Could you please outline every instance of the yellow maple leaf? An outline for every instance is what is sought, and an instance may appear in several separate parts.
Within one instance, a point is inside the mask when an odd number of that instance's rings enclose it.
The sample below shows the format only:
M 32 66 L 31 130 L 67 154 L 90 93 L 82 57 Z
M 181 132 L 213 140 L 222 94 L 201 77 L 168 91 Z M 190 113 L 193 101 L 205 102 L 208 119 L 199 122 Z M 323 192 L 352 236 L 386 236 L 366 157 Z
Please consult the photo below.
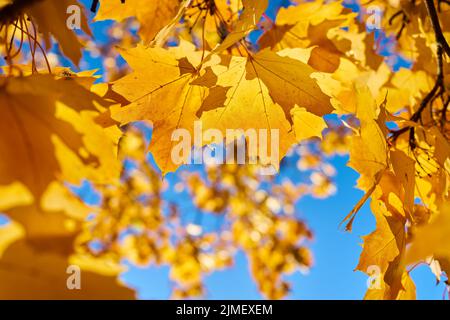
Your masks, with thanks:
M 295 59 L 280 56 L 267 50 L 261 52 L 250 58 L 232 57 L 227 66 L 216 64 L 217 57 L 210 61 L 211 68 L 199 78 L 197 69 L 187 60 L 176 60 L 178 49 L 166 50 L 139 46 L 122 54 L 135 72 L 115 82 L 113 89 L 133 103 L 112 113 L 113 117 L 123 124 L 128 123 L 133 120 L 149 120 L 153 122 L 155 130 L 150 148 L 163 172 L 173 171 L 176 167 L 170 158 L 173 142 L 169 141 L 174 130 L 183 128 L 192 133 L 197 114 L 201 115 L 204 131 L 209 128 L 220 129 L 225 135 L 226 129 L 281 129 L 281 158 L 285 154 L 294 141 L 291 133 L 290 110 L 297 104 L 313 114 L 321 116 L 332 111 L 328 96 L 322 93 L 316 82 L 311 76 L 314 71 L 311 67 Z M 201 54 L 192 52 L 189 56 L 191 61 L 199 63 Z M 242 104 L 250 106 L 242 112 Z M 156 79 L 153 74 L 161 75 Z
M 380 288 L 374 288 L 368 289 L 364 297 L 365 300 L 416 300 L 416 287 L 413 281 L 408 273 L 404 272 L 401 279 L 402 289 L 394 296 L 391 295 L 391 289 L 389 285 L 388 285 L 382 280 Z
M 383 206 L 382 202 L 373 200 L 371 204 L 372 211 L 375 216 L 377 224 L 376 230 L 367 236 L 363 237 L 364 243 L 363 248 L 357 268 L 357 270 L 367 273 L 371 266 L 377 266 L 383 275 L 388 268 L 389 264 L 397 258 L 403 250 L 405 243 L 405 236 L 404 223 L 396 217 L 389 214 Z
M 255 29 L 257 24 L 266 10 L 268 6 L 268 0 L 243 0 L 243 10 L 231 33 L 227 35 L 227 36 L 222 43 L 212 50 L 211 54 L 218 54 L 229 48 L 247 36 L 249 32 Z
M 10 184 L 19 181 L 37 198 L 41 196 L 51 181 L 63 177 L 63 161 L 78 159 L 79 172 L 76 167 L 65 170 L 64 175 L 68 178 L 86 178 L 81 167 L 83 163 L 78 152 L 83 145 L 82 136 L 76 129 L 67 122 L 66 114 L 71 110 L 96 110 L 94 100 L 100 105 L 104 105 L 103 101 L 98 97 L 79 85 L 74 81 L 56 80 L 50 75 L 36 75 L 28 77 L 1 79 L 2 85 L 0 92 L 0 107 L 2 111 L 1 124 L 3 138 L 0 143 L 1 154 L 5 155 L 0 166 L 0 185 Z M 97 162 L 94 158 L 83 162 Z M 66 150 L 58 154 L 58 150 Z
M 57 182 L 53 182 L 49 186 L 39 201 L 30 205 L 12 207 L 5 211 L 8 217 L 21 225 L 26 233 L 27 238 L 35 245 L 46 244 L 49 250 L 54 250 L 60 252 L 68 252 L 72 249 L 72 244 L 75 234 L 79 231 L 81 224 L 93 209 L 89 207 L 74 195 L 64 186 Z M 53 239 L 58 239 L 58 241 L 52 243 Z
M 3 299 L 134 299 L 134 292 L 116 281 L 116 275 L 112 276 L 107 276 L 92 272 L 84 265 L 80 272 L 80 290 L 70 290 L 68 286 L 69 278 L 71 271 L 68 257 L 49 251 L 43 252 L 32 247 L 24 240 L 20 240 L 11 244 L 3 253 L 0 263 L 0 297 Z M 4 231 L 0 227 L 0 234 Z M 2 245 L 0 242 L 0 249 Z
M 227 88 L 226 98 L 201 109 L 202 114 L 201 118 L 206 128 L 216 128 L 224 132 L 228 129 L 263 129 L 270 130 L 275 129 L 279 130 L 280 142 L 280 159 L 284 156 L 293 143 L 291 111 L 296 105 L 304 108 L 309 112 L 316 115 L 323 115 L 332 111 L 328 96 L 322 93 L 316 82 L 311 76 L 313 69 L 307 65 L 298 60 L 278 55 L 268 50 L 265 50 L 255 55 L 247 58 L 241 57 L 232 57 L 227 66 L 216 65 L 211 68 L 217 76 L 217 88 L 211 89 L 212 93 L 219 88 Z M 196 82 L 202 85 L 202 78 Z
M 194 121 L 198 119 L 196 115 L 206 94 L 205 89 L 199 86 L 190 85 L 197 75 L 197 71 L 188 61 L 178 60 L 173 52 L 158 48 L 146 48 L 141 45 L 136 48 L 121 53 L 134 71 L 130 74 L 114 83 L 113 89 L 133 103 L 125 107 L 112 110 L 112 117 L 122 124 L 126 124 L 132 121 L 147 120 L 153 122 L 154 130 L 150 149 L 154 154 L 156 163 L 164 173 L 174 171 L 176 167 L 171 158 L 172 147 L 176 144 L 170 140 L 175 129 L 185 129 L 192 133 L 194 128 Z
M 390 157 L 397 180 L 402 184 L 404 190 L 403 203 L 404 206 L 410 214 L 412 213 L 414 204 L 415 182 L 415 160 L 407 156 L 404 152 L 398 151 L 390 151 Z
M 446 202 L 441 205 L 439 212 L 432 222 L 428 224 L 418 228 L 415 234 L 411 245 L 408 250 L 406 261 L 409 264 L 423 260 L 422 261 L 431 256 L 441 257 L 445 259 L 450 259 L 450 249 L 448 240 L 450 236 L 450 203 L 447 199 Z
M 313 114 L 309 112 L 304 108 L 295 107 L 292 111 L 292 115 L 293 119 L 296 137 L 299 142 L 314 137 L 322 138 L 322 133 L 327 127 L 325 120 L 321 117 Z
M 34 200 L 33 196 L 27 189 L 23 184 L 16 182 L 6 186 L 0 186 L 0 211 L 5 211 L 9 209 L 14 207 L 27 205 L 31 204 Z
M 367 87 L 358 89 L 357 104 L 357 110 L 356 115 L 361 121 L 360 135 L 353 137 L 351 146 L 349 166 L 358 171 L 363 177 L 368 179 L 374 183 L 377 179 L 377 175 L 387 167 L 387 146 L 385 134 L 383 130 L 384 123 L 380 125 L 378 121 L 377 108 L 376 104 L 371 95 Z

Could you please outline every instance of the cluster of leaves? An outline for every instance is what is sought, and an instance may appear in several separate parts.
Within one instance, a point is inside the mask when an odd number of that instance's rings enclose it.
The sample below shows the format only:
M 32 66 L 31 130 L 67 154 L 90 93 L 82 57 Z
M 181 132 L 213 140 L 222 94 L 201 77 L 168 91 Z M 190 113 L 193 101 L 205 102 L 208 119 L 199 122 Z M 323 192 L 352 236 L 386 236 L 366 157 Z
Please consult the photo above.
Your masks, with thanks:
M 253 276 L 261 292 L 268 298 L 283 298 L 290 290 L 282 275 L 311 266 L 312 259 L 306 242 L 313 234 L 295 212 L 296 202 L 307 193 L 322 199 L 334 192 L 332 167 L 325 163 L 327 155 L 350 154 L 349 166 L 361 174 L 357 186 L 366 194 L 343 221 L 350 231 L 361 207 L 368 201 L 377 222 L 376 231 L 365 237 L 358 270 L 369 273 L 375 265 L 382 274 L 381 288 L 367 290 L 366 299 L 414 299 L 415 287 L 408 273 L 417 265 L 426 262 L 439 280 L 450 273 L 449 134 L 448 107 L 450 103 L 450 51 L 448 41 L 450 7 L 446 1 L 423 0 L 377 1 L 363 2 L 359 14 L 348 9 L 342 1 L 294 1 L 290 7 L 280 9 L 274 21 L 265 15 L 269 0 L 102 0 L 95 20 L 116 20 L 109 33 L 112 42 L 102 46 L 94 42 L 84 13 L 81 19 L 84 36 L 66 28 L 67 7 L 77 2 L 70 0 L 0 0 L 0 50 L 6 61 L 0 81 L 0 103 L 1 121 L 0 210 L 12 221 L 0 229 L 0 297 L 131 298 L 135 292 L 117 281 L 124 258 L 138 265 L 169 265 L 176 298 L 204 296 L 203 275 L 232 265 L 237 249 L 247 254 Z M 279 129 L 280 141 L 280 160 L 298 155 L 297 169 L 312 172 L 309 183 L 296 183 L 259 176 L 257 165 L 224 165 L 208 167 L 201 173 L 183 171 L 171 158 L 173 131 L 183 128 L 194 135 L 194 122 L 201 121 L 203 130 L 252 129 Z M 413 66 L 396 71 L 379 52 L 381 40 L 365 30 L 365 9 L 375 4 L 384 9 L 382 35 L 392 44 L 392 54 L 407 56 Z M 52 41 L 58 43 L 63 54 L 77 64 L 84 49 L 103 57 L 110 82 L 96 81 L 95 71 L 74 72 L 59 66 L 51 58 Z M 87 180 L 101 196 L 98 204 L 89 206 L 72 192 L 70 186 Z M 73 263 L 83 268 L 82 290 L 66 290 L 66 267 Z M 164 196 L 169 188 L 191 197 L 196 214 L 191 220 L 185 208 Z M 134 124 L 140 120 L 153 126 L 150 146 Z M 170 187 L 164 176 L 175 171 L 180 182 Z M 127 61 L 127 67 L 116 66 L 117 51 Z M 212 228 L 204 221 L 208 216 L 219 222 Z M 257 41 L 249 41 L 255 29 L 262 33 Z M 338 121 L 324 121 L 326 114 L 336 114 Z M 212 139 L 194 147 L 201 148 L 217 142 Z M 148 161 L 149 150 L 156 165 Z

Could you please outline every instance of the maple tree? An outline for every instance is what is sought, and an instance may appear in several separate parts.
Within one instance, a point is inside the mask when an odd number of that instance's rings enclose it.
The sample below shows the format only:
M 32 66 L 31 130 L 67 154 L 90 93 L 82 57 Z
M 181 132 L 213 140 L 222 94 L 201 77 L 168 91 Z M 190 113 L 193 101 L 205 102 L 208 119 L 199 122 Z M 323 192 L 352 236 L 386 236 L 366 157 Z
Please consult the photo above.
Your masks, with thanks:
M 335 192 L 334 170 L 328 159 L 336 154 L 349 156 L 348 165 L 360 174 L 356 185 L 365 194 L 347 213 L 333 212 L 343 217 L 342 227 L 351 232 L 362 206 L 368 205 L 376 220 L 376 230 L 363 238 L 363 249 L 356 269 L 371 276 L 371 267 L 376 266 L 381 274 L 380 287 L 367 290 L 366 299 L 415 299 L 417 290 L 409 274 L 418 265 L 427 263 L 438 281 L 448 282 L 450 271 L 450 157 L 448 116 L 450 101 L 450 4 L 442 0 L 362 0 L 356 13 L 349 8 L 349 1 L 297 0 L 278 10 L 274 20 L 266 15 L 270 0 L 100 0 L 81 10 L 79 32 L 67 27 L 67 7 L 80 4 L 73 0 L 0 0 L 0 51 L 4 59 L 0 81 L 0 210 L 10 221 L 0 228 L 0 298 L 92 298 L 133 299 L 137 294 L 118 279 L 126 259 L 137 266 L 169 265 L 174 299 L 205 296 L 204 279 L 207 274 L 232 266 L 238 249 L 246 254 L 254 280 L 265 297 L 275 299 L 285 298 L 291 288 L 284 275 L 313 265 L 313 255 L 306 242 L 313 237 L 313 230 L 295 213 L 297 201 L 308 194 L 322 200 Z M 172 160 L 172 133 L 181 128 L 193 135 L 196 121 L 200 121 L 204 132 L 214 128 L 224 135 L 228 129 L 278 129 L 280 139 L 279 170 L 293 162 L 296 169 L 308 173 L 307 181 L 293 181 L 259 175 L 260 164 L 205 165 L 200 172 L 183 167 Z M 60 46 L 61 54 L 79 66 L 84 51 L 101 56 L 105 63 L 103 78 L 84 68 L 77 72 L 54 61 L 53 44 Z M 83 273 L 81 290 L 66 290 L 67 266 L 78 265 Z M 112 19 L 107 43 L 95 42 L 89 24 Z M 87 180 L 101 200 L 91 205 L 73 189 Z M 170 192 L 189 199 L 192 205 L 188 210 L 166 195 Z M 373 6 L 381 10 L 376 32 L 370 32 L 367 21 L 373 21 Z M 218 227 L 211 228 L 202 220 L 212 216 Z M 410 62 L 410 67 L 397 67 L 399 57 Z M 212 141 L 204 140 L 195 148 L 211 148 Z M 92 22 L 86 9 L 96 12 Z M 118 54 L 126 61 L 118 65 Z

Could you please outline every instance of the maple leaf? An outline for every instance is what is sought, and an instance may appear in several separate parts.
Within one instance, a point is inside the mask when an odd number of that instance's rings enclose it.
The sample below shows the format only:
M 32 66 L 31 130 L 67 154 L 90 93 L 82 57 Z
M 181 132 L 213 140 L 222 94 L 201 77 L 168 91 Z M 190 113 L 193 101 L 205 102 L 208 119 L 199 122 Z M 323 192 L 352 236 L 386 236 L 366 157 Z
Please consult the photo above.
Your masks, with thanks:
M 83 163 L 78 154 L 79 150 L 83 145 L 82 131 L 78 133 L 65 116 L 73 110 L 95 110 L 94 101 L 100 105 L 105 104 L 100 98 L 79 85 L 74 81 L 54 80 L 52 76 L 40 75 L 35 75 L 30 77 L 2 79 L 2 88 L 0 92 L 0 107 L 2 111 L 1 125 L 3 138 L 0 144 L 0 150 L 4 157 L 0 166 L 0 184 L 5 185 L 20 181 L 37 199 L 41 196 L 51 181 L 62 178 L 63 173 L 67 179 L 86 177 L 82 168 Z M 66 160 L 78 165 L 67 169 L 61 164 Z M 83 161 L 94 163 L 95 159 Z M 69 105 L 75 109 L 69 109 Z
M 177 60 L 175 54 L 167 50 L 158 48 L 146 48 L 140 45 L 137 48 L 121 52 L 133 70 L 133 73 L 115 82 L 112 89 L 133 103 L 125 107 L 112 111 L 112 117 L 123 125 L 132 121 L 147 120 L 153 122 L 154 130 L 150 149 L 155 156 L 155 161 L 164 173 L 176 170 L 176 165 L 172 163 L 171 155 L 172 148 L 175 144 L 171 139 L 174 130 L 182 128 L 188 130 L 193 136 L 194 121 L 198 119 L 196 115 L 206 94 L 205 89 L 199 86 L 190 85 L 197 76 L 197 70 L 186 60 Z
M 396 217 L 389 214 L 385 208 L 383 211 L 383 204 L 378 201 L 373 201 L 371 205 L 371 209 L 376 218 L 377 224 L 376 230 L 368 236 L 363 237 L 364 242 L 363 246 L 363 250 L 361 254 L 357 269 L 363 272 L 367 272 L 370 266 L 378 266 L 383 274 L 385 273 L 388 268 L 389 264 L 397 258 L 403 250 L 405 238 L 404 223 Z
M 284 156 L 293 143 L 291 110 L 297 105 L 304 108 L 312 114 L 323 115 L 332 111 L 329 99 L 320 89 L 311 75 L 314 71 L 311 67 L 297 60 L 287 57 L 283 57 L 266 50 L 248 58 L 240 57 L 232 57 L 226 66 L 218 65 L 212 67 L 213 72 L 217 75 L 217 87 L 210 89 L 212 93 L 220 88 L 227 88 L 226 99 L 217 101 L 211 105 L 203 105 L 201 118 L 206 128 L 216 128 L 224 132 L 228 129 L 264 129 L 269 130 L 278 129 L 280 136 L 280 159 Z M 200 79 L 195 83 L 208 85 Z M 242 106 L 247 106 L 243 111 Z
M 360 121 L 360 129 L 354 137 L 352 137 L 350 149 L 350 158 L 348 166 L 356 170 L 361 174 L 360 183 L 361 188 L 367 192 L 344 219 L 341 224 L 347 221 L 346 230 L 351 231 L 354 220 L 358 212 L 374 191 L 380 180 L 384 171 L 388 166 L 387 144 L 385 136 L 385 125 L 382 118 L 376 114 L 377 107 L 368 88 L 356 88 L 357 93 L 356 114 Z
M 282 157 L 293 143 L 290 121 L 290 110 L 297 104 L 317 115 L 323 115 L 332 111 L 328 96 L 323 94 L 311 75 L 315 70 L 301 62 L 287 57 L 282 57 L 269 51 L 264 51 L 250 58 L 232 57 L 228 66 L 214 65 L 207 74 L 198 79 L 198 72 L 191 64 L 184 60 L 176 60 L 175 56 L 166 50 L 140 47 L 124 52 L 124 57 L 133 69 L 134 73 L 114 83 L 113 89 L 133 103 L 112 116 L 121 123 L 127 123 L 132 120 L 149 120 L 153 122 L 155 130 L 150 148 L 156 156 L 156 160 L 163 172 L 171 171 L 177 168 L 171 162 L 170 155 L 174 143 L 168 140 L 175 129 L 184 128 L 192 133 L 197 114 L 201 115 L 200 119 L 203 123 L 203 129 L 216 128 L 225 133 L 226 129 L 280 129 L 282 139 L 287 138 L 281 149 Z M 242 104 L 249 105 L 245 113 L 247 117 L 243 118 L 239 116 Z M 244 123 L 237 118 L 248 121 L 248 116 L 255 120 L 251 123 Z M 162 74 L 160 78 L 153 78 L 150 74 Z M 179 94 L 173 95 L 174 90 L 178 90 Z M 208 96 L 205 88 L 209 88 L 210 92 Z
M 315 67 L 319 67 L 328 72 L 333 72 L 339 64 L 339 58 L 344 56 L 351 57 L 369 64 L 376 69 L 383 60 L 373 49 L 373 37 L 369 34 L 360 32 L 356 13 L 352 12 L 343 6 L 341 1 L 326 2 L 322 1 L 312 1 L 310 2 L 301 2 L 296 5 L 280 9 L 274 23 L 269 26 L 269 30 L 260 38 L 259 43 L 263 48 L 268 47 L 278 50 L 286 48 L 315 47 L 310 61 Z
M 288 48 L 313 48 L 309 60 L 309 64 L 317 70 L 325 72 L 332 72 L 336 71 L 340 63 L 340 58 L 344 56 L 345 51 L 340 49 L 335 45 L 338 41 L 335 37 L 337 36 L 335 30 L 342 28 L 349 28 L 350 23 L 356 15 L 344 13 L 344 9 L 339 1 L 327 3 L 320 1 L 315 1 L 280 9 L 275 22 L 267 32 L 260 38 L 259 43 L 262 48 L 270 47 L 275 50 L 280 50 Z M 339 44 L 343 48 L 341 40 Z
M 57 182 L 53 182 L 38 202 L 27 205 L 23 204 L 5 211 L 9 218 L 16 223 L 20 224 L 24 231 L 30 246 L 36 248 L 45 247 L 49 251 L 65 255 L 73 251 L 73 242 L 76 235 L 80 230 L 81 224 L 86 218 L 92 210 L 79 199 L 74 196 L 65 186 Z
M 12 221 L 5 226 L 0 227 L 0 263 L 1 295 L 5 298 L 27 299 L 31 298 L 44 299 L 80 299 L 84 298 L 97 299 L 105 297 L 105 289 L 110 299 L 134 299 L 134 291 L 127 288 L 117 280 L 118 275 L 125 270 L 111 261 L 100 258 L 87 257 L 81 254 L 74 254 L 74 240 L 80 232 L 82 224 L 93 210 L 76 197 L 62 184 L 53 182 L 47 189 L 41 200 L 40 205 L 21 206 L 7 211 L 8 216 Z M 77 265 L 82 273 L 80 290 L 68 290 L 67 283 L 67 274 L 70 266 Z M 28 263 L 32 260 L 33 264 Z
M 6 186 L 0 186 L 0 195 L 3 195 L 0 199 L 0 210 L 4 212 L 5 211 L 11 208 L 18 207 L 31 204 L 34 200 L 33 196 L 23 184 L 16 182 Z
M 390 153 L 390 157 L 397 180 L 402 184 L 404 192 L 403 202 L 404 206 L 410 214 L 412 213 L 414 204 L 415 180 L 415 161 L 404 153 L 400 151 L 393 151 Z
M 373 199 L 371 205 L 371 209 L 376 219 L 377 224 L 376 230 L 367 236 L 363 237 L 364 242 L 362 251 L 358 265 L 356 269 L 369 274 L 372 267 L 376 267 L 379 272 L 378 276 L 382 277 L 380 280 L 383 290 L 378 290 L 374 295 L 373 291 L 377 291 L 369 289 L 365 299 L 371 299 L 375 297 L 386 299 L 394 299 L 405 290 L 402 283 L 402 279 L 404 272 L 404 267 L 402 259 L 406 244 L 405 223 L 401 218 L 394 215 L 387 211 L 382 202 Z M 411 288 L 405 291 L 411 291 Z
M 390 287 L 383 281 L 380 288 L 368 289 L 364 297 L 365 300 L 416 300 L 416 287 L 413 280 L 406 271 L 402 276 L 401 282 L 402 288 L 395 297 L 390 294 Z
M 323 116 L 327 114 L 332 113 L 333 109 L 330 103 L 330 97 L 323 93 L 313 75 L 317 71 L 302 61 L 301 53 L 296 51 L 283 51 L 277 54 L 268 50 L 264 50 L 248 59 L 248 69 L 252 69 L 255 74 L 267 87 L 273 100 L 283 108 L 288 119 L 290 111 L 297 103 L 297 105 L 318 116 Z
M 322 138 L 322 133 L 327 127 L 325 120 L 321 117 L 313 114 L 309 112 L 304 108 L 295 107 L 292 111 L 292 115 L 293 119 L 296 137 L 298 141 L 302 141 L 309 138 L 316 137 Z
M 450 259 L 450 252 L 448 243 L 448 239 L 450 235 L 450 206 L 448 200 L 440 206 L 439 213 L 431 223 L 418 228 L 415 234 L 411 245 L 408 251 L 406 259 L 407 263 L 409 264 L 423 260 L 431 256 L 439 257 L 443 259 Z
M 211 54 L 218 54 L 229 48 L 247 36 L 249 32 L 255 29 L 257 24 L 266 10 L 268 6 L 268 0 L 243 0 L 243 10 L 231 33 L 227 35 L 227 36 L 222 43 L 212 50 Z

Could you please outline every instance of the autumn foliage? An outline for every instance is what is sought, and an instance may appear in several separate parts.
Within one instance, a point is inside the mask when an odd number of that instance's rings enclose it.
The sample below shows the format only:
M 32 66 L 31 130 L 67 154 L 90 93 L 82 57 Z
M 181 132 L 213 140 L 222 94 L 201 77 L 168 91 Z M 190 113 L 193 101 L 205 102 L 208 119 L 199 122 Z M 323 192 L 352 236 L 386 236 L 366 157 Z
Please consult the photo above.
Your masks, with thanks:
M 296 0 L 278 10 L 274 20 L 266 14 L 270 0 L 101 0 L 95 14 L 74 0 L 0 0 L 0 54 L 4 57 L 0 82 L 0 210 L 9 221 L 0 228 L 0 298 L 135 299 L 136 292 L 118 280 L 127 260 L 136 266 L 169 266 L 174 298 L 205 297 L 204 276 L 232 266 L 238 250 L 246 254 L 254 281 L 265 298 L 280 299 L 289 295 L 290 285 L 284 275 L 313 266 L 313 254 L 307 245 L 314 232 L 296 211 L 297 201 L 308 194 L 320 201 L 336 192 L 331 156 L 349 156 L 348 166 L 360 173 L 356 185 L 365 195 L 345 212 L 331 212 L 342 217 L 341 228 L 351 232 L 361 208 L 368 205 L 376 220 L 376 230 L 363 237 L 362 252 L 356 270 L 372 275 L 374 265 L 380 273 L 379 285 L 368 289 L 365 299 L 416 299 L 416 289 L 410 273 L 418 264 L 427 264 L 438 281 L 446 282 L 450 273 L 450 149 L 449 145 L 450 65 L 450 4 L 442 0 L 362 0 L 354 10 L 356 1 Z M 197 167 L 182 166 L 173 160 L 173 132 L 181 128 L 192 135 L 199 121 L 203 130 L 216 129 L 225 135 L 227 130 L 279 130 L 279 155 L 277 171 L 291 165 L 309 176 L 305 181 L 293 181 L 259 173 L 261 164 L 226 164 Z M 82 270 L 81 290 L 67 290 L 67 267 L 77 265 Z M 97 41 L 90 30 L 92 23 L 113 19 L 103 41 Z M 82 65 L 84 53 L 102 58 L 104 67 L 101 74 Z M 78 15 L 78 31 L 68 27 L 68 8 L 74 5 L 81 9 Z M 75 190 L 84 183 L 99 197 L 93 204 Z M 219 141 L 205 139 L 193 147 L 208 148 Z M 173 197 L 188 198 L 188 209 Z M 63 56 L 78 67 L 64 67 Z

